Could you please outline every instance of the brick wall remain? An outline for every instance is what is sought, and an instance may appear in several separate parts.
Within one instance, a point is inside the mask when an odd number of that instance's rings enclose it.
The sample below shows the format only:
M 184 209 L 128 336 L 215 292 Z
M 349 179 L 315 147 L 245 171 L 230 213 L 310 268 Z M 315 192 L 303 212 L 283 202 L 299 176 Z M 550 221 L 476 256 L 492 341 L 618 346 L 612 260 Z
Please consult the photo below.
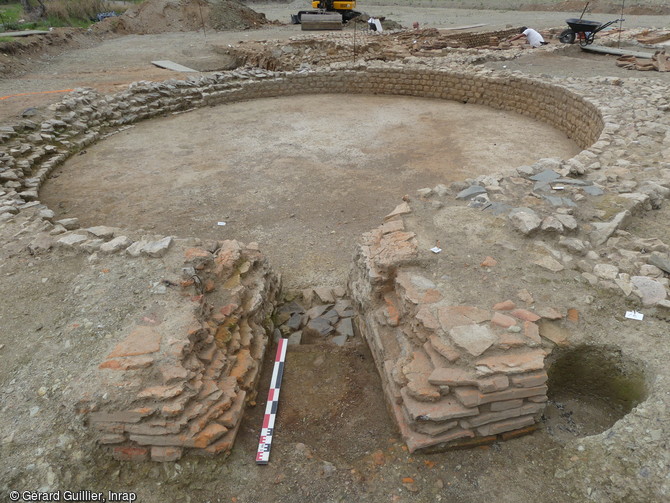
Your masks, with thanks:
M 106 384 L 108 399 L 90 414 L 90 423 L 97 434 L 98 443 L 110 449 L 114 457 L 121 460 L 137 460 L 172 461 L 180 458 L 186 450 L 207 455 L 225 454 L 231 450 L 247 403 L 255 400 L 257 382 L 271 329 L 267 325 L 276 303 L 278 280 L 255 246 L 244 246 L 235 241 L 224 241 L 215 254 L 203 249 L 186 250 L 185 278 L 182 287 L 193 295 L 174 306 L 168 319 L 161 322 L 149 319 L 130 329 L 127 336 L 115 345 L 99 367 L 102 380 Z
M 503 305 L 489 309 L 448 303 L 439 289 L 426 275 L 425 266 L 418 266 L 419 253 L 417 236 L 407 228 L 403 216 L 412 212 L 405 202 L 389 215 L 382 226 L 364 235 L 358 250 L 348 286 L 351 297 L 360 314 L 358 328 L 368 342 L 381 377 L 387 404 L 410 451 L 456 446 L 471 446 L 495 441 L 501 433 L 508 436 L 532 430 L 547 401 L 547 374 L 544 367 L 545 351 L 537 323 L 542 317 L 532 312 Z

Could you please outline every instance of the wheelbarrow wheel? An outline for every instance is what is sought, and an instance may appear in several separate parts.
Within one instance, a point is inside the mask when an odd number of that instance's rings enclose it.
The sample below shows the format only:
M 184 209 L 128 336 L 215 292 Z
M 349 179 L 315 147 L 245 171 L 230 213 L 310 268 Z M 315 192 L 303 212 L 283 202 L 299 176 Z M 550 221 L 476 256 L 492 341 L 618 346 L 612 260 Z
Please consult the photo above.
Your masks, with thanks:
M 569 44 L 573 44 L 575 40 L 576 36 L 575 32 L 571 29 L 567 29 L 560 33 L 559 40 L 562 43 Z

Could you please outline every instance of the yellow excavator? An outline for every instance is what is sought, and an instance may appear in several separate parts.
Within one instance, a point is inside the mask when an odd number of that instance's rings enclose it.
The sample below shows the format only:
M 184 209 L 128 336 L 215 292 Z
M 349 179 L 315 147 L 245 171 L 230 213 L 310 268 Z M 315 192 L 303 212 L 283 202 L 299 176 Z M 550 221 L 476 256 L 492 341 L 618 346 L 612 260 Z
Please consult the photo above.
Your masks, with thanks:
M 341 30 L 344 23 L 362 14 L 356 10 L 356 0 L 312 0 L 312 10 L 300 11 L 295 15 L 290 16 L 293 24 L 301 24 L 302 31 L 309 30 Z

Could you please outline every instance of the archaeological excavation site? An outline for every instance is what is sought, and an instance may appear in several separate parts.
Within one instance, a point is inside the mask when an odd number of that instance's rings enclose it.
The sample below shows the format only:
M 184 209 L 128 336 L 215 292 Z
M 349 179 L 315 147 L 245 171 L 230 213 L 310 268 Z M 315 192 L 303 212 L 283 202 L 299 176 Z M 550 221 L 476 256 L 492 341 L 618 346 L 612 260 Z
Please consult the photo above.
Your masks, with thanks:
M 82 31 L 57 29 L 0 44 L 0 299 L 0 454 L 0 493 L 9 501 L 80 501 L 202 502 L 377 501 L 408 502 L 541 501 L 670 502 L 670 57 L 670 15 L 659 1 L 640 2 L 623 20 L 618 2 L 597 2 L 581 16 L 604 21 L 620 16 L 590 42 L 577 30 L 575 43 L 563 43 L 566 19 L 580 16 L 572 2 L 510 2 L 504 10 L 490 2 L 358 2 L 359 16 L 322 6 L 294 25 L 307 2 L 145 0 Z M 548 44 L 533 49 L 518 34 L 533 22 Z

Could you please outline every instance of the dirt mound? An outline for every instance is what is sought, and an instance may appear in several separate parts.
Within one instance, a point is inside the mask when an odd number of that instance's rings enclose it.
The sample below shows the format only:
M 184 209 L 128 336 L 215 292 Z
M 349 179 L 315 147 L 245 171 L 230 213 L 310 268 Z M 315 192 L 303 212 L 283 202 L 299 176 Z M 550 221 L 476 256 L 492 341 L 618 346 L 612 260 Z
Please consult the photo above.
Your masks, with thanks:
M 565 0 L 565 1 L 549 4 L 530 4 L 522 6 L 520 10 L 530 10 L 566 12 L 573 11 L 580 14 L 584 7 L 585 3 L 581 0 Z M 635 15 L 664 15 L 670 13 L 670 6 L 665 5 L 655 5 L 652 3 L 645 5 L 645 2 L 638 2 L 624 9 L 624 14 Z M 617 0 L 595 0 L 590 2 L 585 16 L 588 20 L 588 12 L 599 13 L 606 13 L 617 14 L 621 12 L 621 2 Z
M 264 14 L 258 13 L 234 0 L 148 0 L 131 8 L 121 16 L 108 19 L 99 24 L 98 29 L 127 34 L 154 34 L 166 32 L 189 31 L 194 31 L 202 29 L 204 25 L 207 29 L 222 30 L 234 30 L 254 28 L 268 22 Z

